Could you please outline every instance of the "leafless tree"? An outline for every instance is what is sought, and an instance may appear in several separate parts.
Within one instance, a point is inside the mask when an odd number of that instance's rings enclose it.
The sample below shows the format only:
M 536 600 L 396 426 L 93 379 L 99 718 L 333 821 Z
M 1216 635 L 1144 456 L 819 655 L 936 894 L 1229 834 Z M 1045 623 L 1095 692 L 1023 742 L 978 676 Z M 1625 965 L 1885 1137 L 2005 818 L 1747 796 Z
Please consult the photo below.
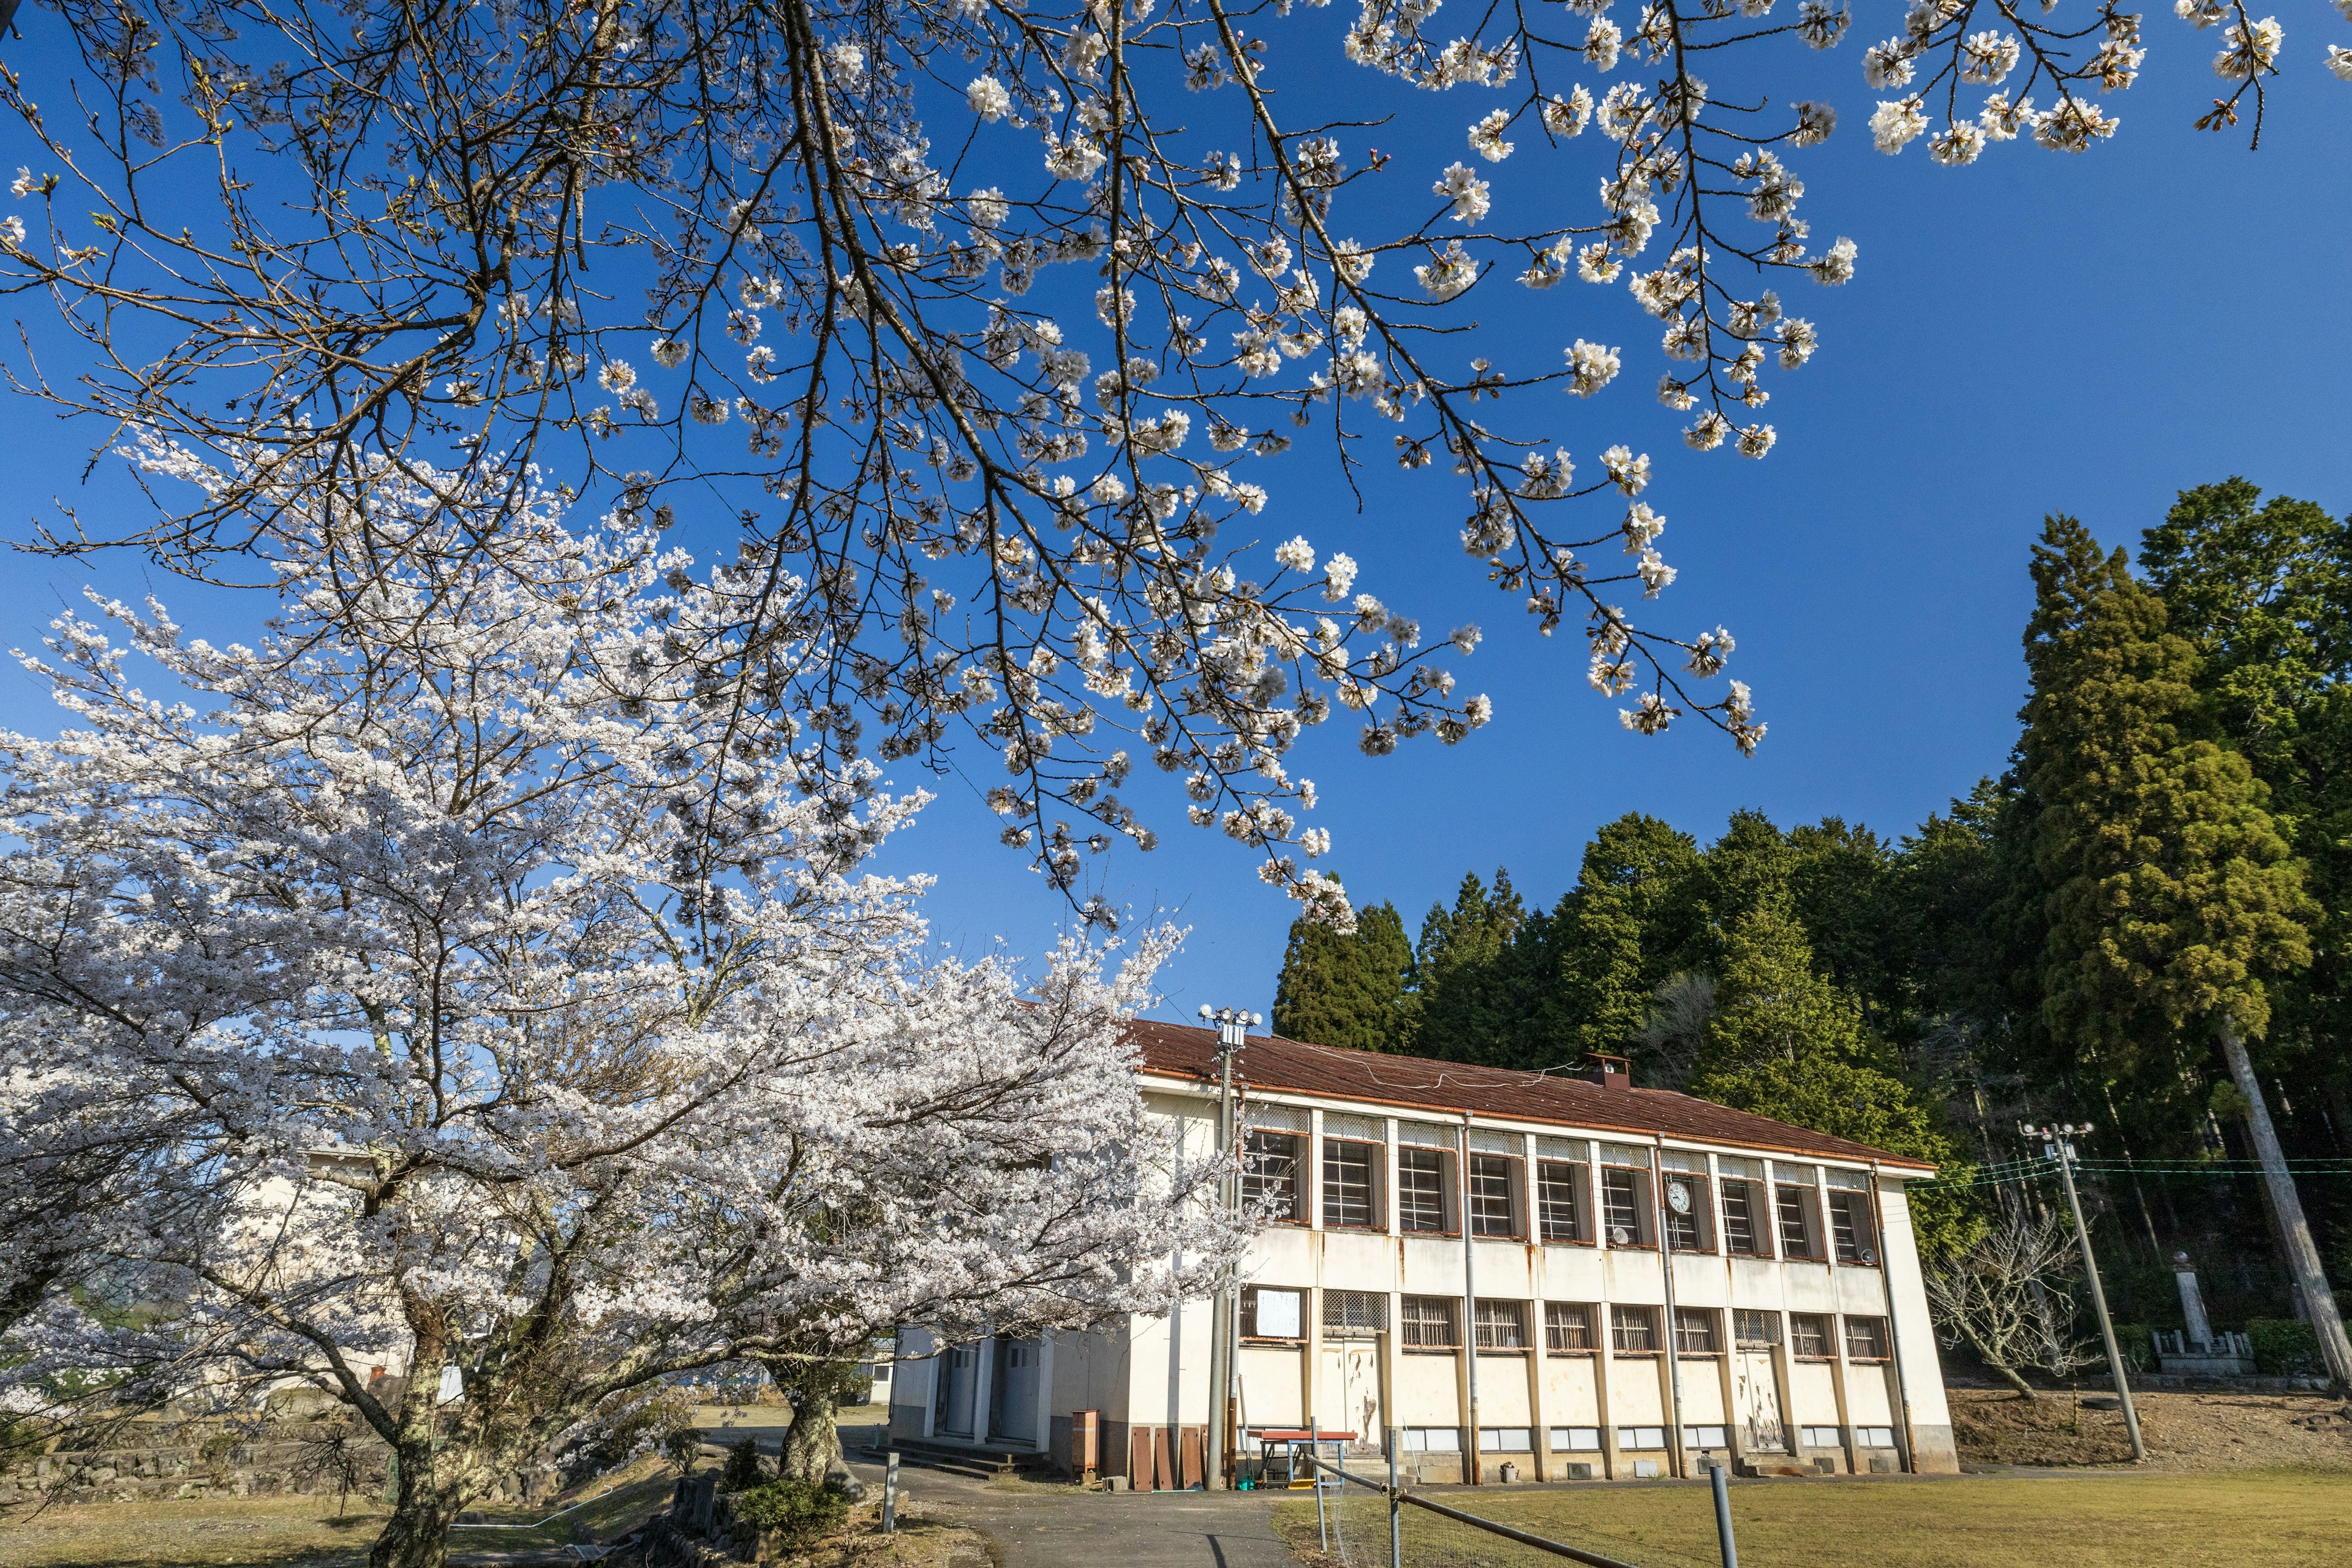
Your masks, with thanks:
M 2012 1212 L 1990 1227 L 1968 1249 L 1927 1262 L 1926 1286 L 1940 1337 L 1948 1346 L 1966 1345 L 2025 1399 L 2038 1396 L 2021 1373 L 2033 1366 L 2058 1377 L 2094 1360 L 2088 1342 L 2075 1333 L 2072 1288 L 2077 1258 L 2074 1238 L 2053 1218 L 2032 1219 Z

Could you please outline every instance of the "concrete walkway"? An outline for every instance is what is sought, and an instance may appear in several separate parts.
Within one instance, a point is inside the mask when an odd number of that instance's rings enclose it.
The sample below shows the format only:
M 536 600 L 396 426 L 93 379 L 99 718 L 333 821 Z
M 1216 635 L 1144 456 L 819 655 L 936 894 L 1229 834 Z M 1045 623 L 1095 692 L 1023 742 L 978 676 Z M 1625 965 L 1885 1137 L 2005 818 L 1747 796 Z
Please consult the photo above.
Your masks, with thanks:
M 908 1466 L 901 1470 L 901 1481 L 917 1508 L 982 1531 L 996 1550 L 1003 1568 L 1297 1568 L 1297 1560 L 1276 1535 L 1269 1517 L 1277 1494 L 1249 1492 L 1091 1493 L 1046 1483 L 988 1483 Z M 843 1430 L 852 1469 L 878 1494 L 884 1468 L 856 1452 L 860 1435 Z

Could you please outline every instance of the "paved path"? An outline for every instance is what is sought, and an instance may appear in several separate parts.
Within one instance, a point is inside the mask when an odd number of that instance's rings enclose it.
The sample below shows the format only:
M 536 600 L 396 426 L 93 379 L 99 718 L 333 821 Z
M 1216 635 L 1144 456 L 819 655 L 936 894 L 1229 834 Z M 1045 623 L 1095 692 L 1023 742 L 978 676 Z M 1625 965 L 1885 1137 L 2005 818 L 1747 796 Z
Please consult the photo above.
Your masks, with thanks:
M 1275 1494 L 1246 1492 L 1090 1493 L 1049 1484 L 992 1484 L 938 1471 L 905 1467 L 900 1479 L 918 1507 L 981 1531 L 997 1550 L 1003 1568 L 1297 1568 L 1297 1561 L 1275 1533 L 1270 1516 Z M 856 1435 L 844 1431 L 853 1470 L 878 1490 L 883 1467 L 864 1461 L 854 1447 Z

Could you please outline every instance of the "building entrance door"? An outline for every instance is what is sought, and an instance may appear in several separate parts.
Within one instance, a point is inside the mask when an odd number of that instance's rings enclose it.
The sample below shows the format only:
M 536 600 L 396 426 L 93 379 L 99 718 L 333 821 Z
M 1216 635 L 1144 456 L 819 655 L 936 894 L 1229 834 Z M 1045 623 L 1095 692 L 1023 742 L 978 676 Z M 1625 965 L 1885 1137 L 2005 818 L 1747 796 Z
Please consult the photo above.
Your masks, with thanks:
M 1323 1430 L 1352 1432 L 1359 1446 L 1377 1448 L 1382 1440 L 1383 1425 L 1378 1341 L 1326 1341 L 1320 1351 L 1314 1425 Z
M 1037 1339 L 998 1340 L 992 1394 L 992 1436 L 999 1438 L 1034 1443 L 1039 1394 L 1040 1342 Z
M 940 1357 L 940 1389 L 936 1415 L 938 1428 L 947 1434 L 967 1437 L 974 1435 L 974 1406 L 977 1373 L 977 1350 L 971 1345 L 950 1347 Z
M 1790 1452 L 1783 1419 L 1775 1356 L 1769 1349 L 1741 1349 L 1735 1353 L 1732 1369 L 1735 1417 L 1740 1426 L 1740 1447 L 1748 1451 Z

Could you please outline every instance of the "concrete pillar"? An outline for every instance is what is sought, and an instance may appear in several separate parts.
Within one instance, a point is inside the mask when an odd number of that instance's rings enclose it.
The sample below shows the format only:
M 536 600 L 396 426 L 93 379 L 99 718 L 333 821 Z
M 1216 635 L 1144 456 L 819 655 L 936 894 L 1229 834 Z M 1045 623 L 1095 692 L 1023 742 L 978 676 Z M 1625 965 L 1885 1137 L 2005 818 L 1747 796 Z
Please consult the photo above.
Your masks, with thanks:
M 2175 1276 L 2184 1317 L 2186 1341 L 2192 1346 L 2210 1346 L 2214 1339 L 2202 1299 L 2196 1272 L 2185 1251 L 2176 1251 L 2173 1257 Z

